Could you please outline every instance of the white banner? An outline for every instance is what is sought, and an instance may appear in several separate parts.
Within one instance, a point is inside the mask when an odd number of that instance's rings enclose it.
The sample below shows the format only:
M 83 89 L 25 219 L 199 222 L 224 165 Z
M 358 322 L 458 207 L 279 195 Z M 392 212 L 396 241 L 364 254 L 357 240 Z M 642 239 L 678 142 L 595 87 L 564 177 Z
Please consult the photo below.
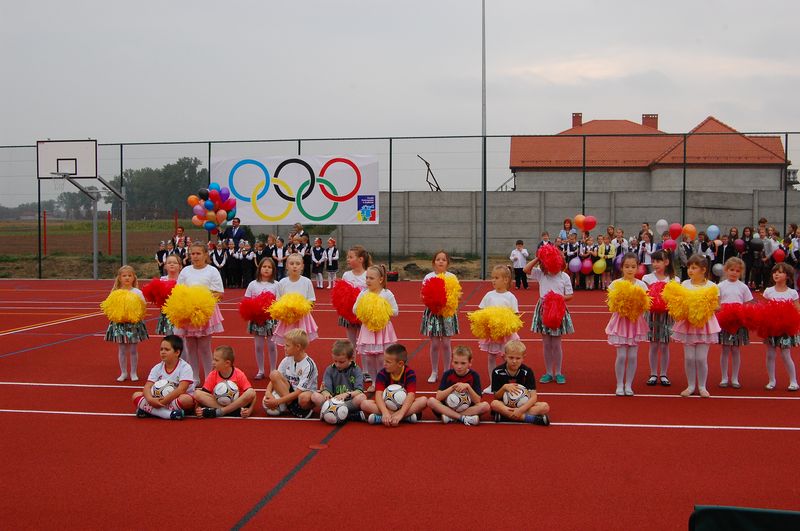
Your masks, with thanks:
M 211 171 L 211 181 L 229 189 L 231 196 L 236 199 L 236 214 L 243 224 L 256 225 L 282 224 L 289 225 L 294 223 L 343 225 L 348 224 L 377 224 L 379 220 L 379 194 L 378 161 L 376 156 L 346 155 L 329 156 L 212 158 Z

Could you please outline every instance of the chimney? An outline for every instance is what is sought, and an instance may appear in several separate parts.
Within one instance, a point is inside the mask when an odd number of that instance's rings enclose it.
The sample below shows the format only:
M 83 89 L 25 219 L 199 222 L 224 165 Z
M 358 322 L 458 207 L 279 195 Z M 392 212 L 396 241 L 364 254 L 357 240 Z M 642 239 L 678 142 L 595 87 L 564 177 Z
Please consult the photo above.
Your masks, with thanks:
M 578 127 L 582 126 L 582 113 L 572 113 L 572 127 Z
M 642 114 L 642 126 L 650 127 L 654 129 L 658 129 L 658 114 Z

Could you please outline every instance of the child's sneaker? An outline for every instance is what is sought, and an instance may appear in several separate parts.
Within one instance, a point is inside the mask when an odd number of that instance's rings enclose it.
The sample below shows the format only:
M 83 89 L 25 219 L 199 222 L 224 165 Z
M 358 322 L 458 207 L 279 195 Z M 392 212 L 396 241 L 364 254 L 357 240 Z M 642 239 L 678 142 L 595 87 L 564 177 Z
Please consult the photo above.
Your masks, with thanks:
M 217 417 L 217 413 L 216 408 L 204 407 L 202 409 L 202 414 L 203 418 L 215 418 Z
M 257 380 L 265 379 L 264 378 L 264 374 L 263 372 L 259 372 L 255 375 L 254 379 Z
M 493 415 L 493 419 L 495 423 L 498 423 L 503 422 L 504 418 L 503 417 L 500 413 L 495 412 Z
M 537 415 L 533 416 L 533 420 L 532 423 L 536 425 L 546 426 L 550 426 L 550 421 L 548 415 L 544 414 L 546 415 Z
M 464 425 L 471 426 L 475 426 L 479 424 L 479 417 L 476 415 L 466 415 L 462 416 L 461 421 Z
M 144 410 L 140 408 L 137 408 L 136 415 L 136 417 L 141 418 L 146 418 L 152 416 Z
M 549 374 L 545 374 L 540 378 L 539 382 L 543 384 L 545 384 L 553 382 L 554 380 L 553 376 Z
M 491 385 L 482 390 L 482 394 L 493 394 L 492 392 Z
M 128 375 L 127 373 L 123 373 L 121 374 L 120 374 L 116 380 L 116 381 L 121 382 L 125 381 L 128 377 Z
M 418 417 L 417 414 L 412 414 L 405 417 L 404 421 L 408 423 L 415 423 L 418 421 Z
M 374 414 L 370 414 L 368 418 L 367 417 L 367 422 L 370 424 L 381 424 L 382 422 L 382 415 Z
M 438 380 L 438 373 L 433 371 L 427 380 L 428 383 L 436 383 Z
M 170 415 L 170 419 L 173 420 L 183 420 L 185 415 L 183 409 L 179 409 L 171 411 Z
M 555 380 L 557 384 L 564 384 L 566 383 L 566 379 L 564 375 L 562 374 L 558 374 L 555 376 Z
M 441 418 L 442 423 L 444 424 L 448 424 L 454 421 L 453 420 L 453 419 L 446 415 L 442 415 Z
M 138 381 L 139 379 L 138 375 L 135 373 L 131 373 L 130 378 L 131 381 L 134 382 Z

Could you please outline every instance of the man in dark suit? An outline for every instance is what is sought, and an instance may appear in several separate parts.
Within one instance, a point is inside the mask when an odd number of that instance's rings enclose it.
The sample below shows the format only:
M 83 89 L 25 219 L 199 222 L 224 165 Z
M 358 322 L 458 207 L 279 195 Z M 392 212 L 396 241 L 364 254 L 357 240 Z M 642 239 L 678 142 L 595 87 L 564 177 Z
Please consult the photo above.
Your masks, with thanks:
M 231 226 L 227 227 L 222 235 L 222 239 L 228 240 L 233 239 L 235 247 L 238 251 L 240 242 L 245 236 L 245 229 L 240 226 L 240 220 L 238 217 L 234 217 L 231 222 Z

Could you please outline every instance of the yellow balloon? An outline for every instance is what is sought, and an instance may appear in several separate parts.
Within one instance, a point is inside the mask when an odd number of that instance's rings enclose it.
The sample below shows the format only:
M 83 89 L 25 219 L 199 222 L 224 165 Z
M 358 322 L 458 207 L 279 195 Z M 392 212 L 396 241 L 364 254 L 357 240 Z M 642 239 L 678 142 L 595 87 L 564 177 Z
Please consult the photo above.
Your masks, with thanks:
M 595 274 L 602 274 L 606 269 L 607 265 L 606 260 L 601 258 L 602 259 L 600 259 L 593 263 L 592 269 Z

